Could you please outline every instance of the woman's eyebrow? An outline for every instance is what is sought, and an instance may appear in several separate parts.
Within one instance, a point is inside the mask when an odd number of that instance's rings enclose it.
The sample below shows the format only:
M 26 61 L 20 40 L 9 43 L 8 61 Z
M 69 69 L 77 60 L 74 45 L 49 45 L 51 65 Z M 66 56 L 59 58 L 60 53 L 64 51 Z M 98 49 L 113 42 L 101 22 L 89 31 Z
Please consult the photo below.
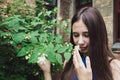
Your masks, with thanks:
M 78 32 L 74 32 L 72 33 L 76 33 Z
M 82 32 L 85 33 L 89 33 L 87 32 Z
M 78 34 L 78 32 L 73 32 L 73 34 Z

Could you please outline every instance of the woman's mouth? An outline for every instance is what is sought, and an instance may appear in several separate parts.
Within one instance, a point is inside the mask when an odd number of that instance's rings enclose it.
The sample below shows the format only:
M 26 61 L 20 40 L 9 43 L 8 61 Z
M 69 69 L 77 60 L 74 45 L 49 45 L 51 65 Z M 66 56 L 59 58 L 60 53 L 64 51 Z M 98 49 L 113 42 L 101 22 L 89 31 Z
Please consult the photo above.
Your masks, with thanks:
M 87 48 L 84 47 L 80 47 L 80 50 L 83 51 Z

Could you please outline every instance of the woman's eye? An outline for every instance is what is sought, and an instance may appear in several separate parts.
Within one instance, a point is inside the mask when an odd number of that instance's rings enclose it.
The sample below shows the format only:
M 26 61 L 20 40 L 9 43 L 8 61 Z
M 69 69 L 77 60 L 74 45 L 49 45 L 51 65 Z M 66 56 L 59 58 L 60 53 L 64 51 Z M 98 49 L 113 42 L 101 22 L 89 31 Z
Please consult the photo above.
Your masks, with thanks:
M 77 33 L 73 33 L 74 38 L 75 37 L 79 37 L 79 34 Z
M 85 37 L 89 37 L 89 34 L 87 33 L 84 34 Z

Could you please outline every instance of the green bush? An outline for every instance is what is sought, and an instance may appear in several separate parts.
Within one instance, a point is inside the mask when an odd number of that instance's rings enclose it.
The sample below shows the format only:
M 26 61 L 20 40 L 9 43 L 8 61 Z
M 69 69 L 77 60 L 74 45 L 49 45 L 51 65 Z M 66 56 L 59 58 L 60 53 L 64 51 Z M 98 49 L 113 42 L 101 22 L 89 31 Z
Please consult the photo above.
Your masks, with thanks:
M 55 8 L 52 10 L 48 10 L 44 7 L 40 8 L 39 12 L 36 16 L 32 14 L 28 15 L 28 13 L 24 15 L 22 13 L 18 13 L 15 9 L 12 13 L 10 10 L 13 10 L 10 5 L 9 15 L 10 14 L 12 14 L 1 21 L 3 22 L 0 22 L 0 45 L 2 46 L 1 50 L 2 50 L 0 54 L 5 53 L 4 56 L 7 56 L 8 60 L 8 61 L 4 61 L 6 60 L 5 59 L 2 54 L 2 57 L 4 58 L 0 58 L 3 62 L 0 68 L 7 71 L 8 70 L 10 70 L 15 69 L 7 66 L 12 65 L 13 68 L 13 65 L 16 69 L 15 71 L 19 73 L 15 74 L 15 72 L 14 73 L 14 75 L 11 75 L 11 77 L 4 79 L 6 74 L 6 73 L 2 71 L 0 72 L 0 76 L 3 76 L 2 80 L 25 80 L 29 78 L 24 79 L 26 78 L 25 77 L 24 73 L 20 73 L 22 71 L 22 72 L 30 66 L 32 67 L 34 65 L 34 69 L 39 57 L 45 55 L 46 58 L 51 62 L 52 66 L 52 73 L 53 73 L 57 70 L 62 69 L 62 67 L 64 59 L 65 59 L 68 61 L 70 58 L 72 49 L 72 45 L 67 43 L 66 41 L 62 39 L 62 35 L 60 34 L 55 34 L 55 28 L 61 28 L 64 32 L 69 33 L 70 30 L 68 29 L 67 28 L 68 21 L 66 20 L 61 21 L 59 25 L 57 22 L 58 20 L 59 22 L 61 18 L 60 17 L 54 18 L 53 17 L 56 13 L 57 12 L 57 8 Z M 28 73 L 31 72 L 31 74 L 34 74 L 34 76 L 38 76 L 39 72 L 37 71 L 39 70 L 38 68 L 33 71 L 33 72 L 29 69 Z M 3 47 L 3 46 L 7 46 L 6 45 L 10 47 L 11 51 L 10 50 L 10 55 L 8 50 L 9 49 L 4 50 Z M 38 3 L 42 6 L 43 6 L 47 3 L 44 2 L 43 4 L 42 0 Z M 25 66 L 27 60 L 28 62 L 27 67 Z M 20 64 L 23 60 L 24 65 Z M 19 77 L 19 79 L 15 79 L 15 77 Z M 5 62 L 8 62 L 10 64 L 6 64 Z M 7 68 L 3 69 L 3 67 L 7 67 L 9 68 Z M 15 61 L 11 63 L 9 61 L 13 61 Z M 17 3 L 15 2 L 16 5 L 19 3 Z M 14 6 L 11 6 L 14 7 L 16 6 L 14 4 Z M 26 75 L 28 75 L 27 73 L 26 71 Z M 23 77 L 20 75 L 24 75 Z M 26 6 L 25 9 L 23 10 L 26 10 Z M 13 8 L 16 9 L 18 9 L 17 8 Z M 13 54 L 14 56 L 14 57 L 12 56 Z M 21 66 L 18 66 L 19 64 Z M 11 71 L 9 72 L 13 72 L 13 71 Z M 29 9 L 28 6 L 27 8 Z M 33 64 L 31 64 L 32 62 Z M 17 56 L 19 57 L 16 57 Z M 17 68 L 18 67 L 18 70 Z

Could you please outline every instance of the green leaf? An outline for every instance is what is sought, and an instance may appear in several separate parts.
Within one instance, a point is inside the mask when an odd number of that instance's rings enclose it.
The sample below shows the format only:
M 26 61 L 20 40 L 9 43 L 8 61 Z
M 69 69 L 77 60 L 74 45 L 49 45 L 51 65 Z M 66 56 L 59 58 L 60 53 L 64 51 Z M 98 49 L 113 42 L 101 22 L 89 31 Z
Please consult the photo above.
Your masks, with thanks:
M 47 58 L 50 62 L 56 63 L 57 62 L 55 56 L 56 55 L 53 49 L 49 48 L 46 50 Z
M 47 11 L 46 14 L 48 16 L 50 16 L 52 12 L 53 11 Z
M 26 53 L 27 51 L 24 46 L 18 53 L 17 56 L 21 57 L 19 56 L 24 56 L 28 53 Z
M 62 65 L 62 56 L 60 54 L 56 54 L 56 58 L 59 64 Z
M 0 31 L 0 37 L 7 38 L 12 36 L 13 35 L 9 32 L 6 32 Z
M 48 49 L 53 50 L 54 49 L 54 45 L 51 43 L 50 42 L 47 46 Z
M 48 38 L 48 42 L 54 42 L 54 34 L 50 34 Z
M 8 44 L 10 40 L 6 39 L 7 40 L 2 41 L 0 44 Z
M 18 52 L 17 56 L 20 56 L 18 57 L 23 56 L 24 56 L 28 54 L 31 50 L 33 47 L 29 45 L 25 47 L 24 47 Z
M 33 31 L 35 32 L 32 32 L 26 35 L 30 36 L 30 41 L 33 43 L 37 43 L 38 41 L 37 36 L 39 35 L 38 31 Z
M 54 49 L 54 45 L 51 43 L 47 45 L 46 50 L 46 54 L 49 56 L 46 58 L 49 58 L 47 59 L 51 61 L 49 62 L 56 62 L 55 53 Z
M 36 63 L 38 60 L 38 52 L 33 52 L 30 57 L 28 61 L 30 63 Z
M 0 30 L 0 36 L 1 38 L 4 34 L 4 32 Z
M 41 33 L 39 39 L 39 41 L 44 43 L 48 42 L 48 38 L 47 40 L 48 34 L 46 33 Z
M 21 25 L 20 23 L 22 22 L 23 24 L 24 20 L 24 19 L 19 18 L 22 16 L 18 15 L 14 15 L 16 16 L 8 17 L 7 17 L 1 25 L 5 26 L 7 29 L 12 30 L 16 32 L 18 32 L 19 28 Z
M 58 43 L 63 43 L 63 40 L 61 35 L 57 35 L 55 39 L 55 42 Z
M 18 34 L 13 34 L 12 37 L 14 42 L 19 43 L 21 43 L 24 38 L 25 33 L 16 33 Z
M 68 52 L 64 53 L 64 56 L 65 60 L 69 61 L 69 60 L 71 57 L 71 53 L 66 53 Z
M 31 37 L 30 40 L 32 43 L 37 43 L 38 42 L 37 37 Z
M 29 34 L 32 36 L 36 36 L 40 35 L 37 30 L 35 31 L 33 31 Z
M 66 51 L 67 50 L 67 46 L 63 46 L 59 47 L 60 48 L 56 51 L 59 53 L 62 53 Z
M 73 48 L 73 45 L 71 44 L 67 44 L 67 48 L 66 52 L 70 52 L 68 53 L 72 52 Z
M 62 46 L 60 44 L 55 44 L 54 51 L 56 51 Z

